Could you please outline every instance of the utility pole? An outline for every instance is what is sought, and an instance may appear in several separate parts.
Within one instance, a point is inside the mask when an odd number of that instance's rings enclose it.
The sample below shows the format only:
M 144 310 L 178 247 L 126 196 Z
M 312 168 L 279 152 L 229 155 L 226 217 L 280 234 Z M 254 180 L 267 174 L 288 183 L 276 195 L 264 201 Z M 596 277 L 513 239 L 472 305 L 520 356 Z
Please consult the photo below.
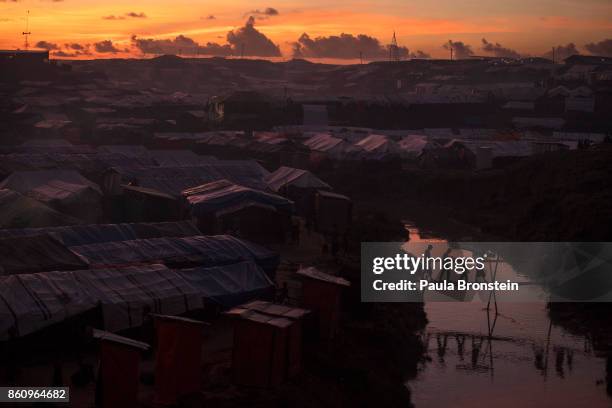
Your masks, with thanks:
M 28 38 L 31 33 L 29 30 L 29 10 L 27 10 L 26 17 L 26 28 L 24 32 L 22 32 L 23 37 L 24 35 L 25 41 L 24 45 L 25 47 L 26 52 L 27 51 L 29 47 L 29 43 Z

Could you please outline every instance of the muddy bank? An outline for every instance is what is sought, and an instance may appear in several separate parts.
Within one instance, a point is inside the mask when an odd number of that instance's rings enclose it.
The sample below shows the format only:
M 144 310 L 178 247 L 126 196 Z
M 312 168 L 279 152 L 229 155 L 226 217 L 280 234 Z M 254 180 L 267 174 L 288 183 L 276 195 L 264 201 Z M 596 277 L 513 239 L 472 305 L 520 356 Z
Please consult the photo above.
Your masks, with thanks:
M 425 170 L 399 163 L 378 163 L 340 164 L 332 170 L 322 169 L 322 177 L 357 202 L 361 200 L 376 202 L 379 212 L 388 215 L 387 208 L 404 207 L 403 214 L 427 223 L 437 224 L 444 229 L 452 229 L 452 222 L 468 225 L 474 229 L 464 228 L 469 236 L 478 235 L 507 240 L 546 241 L 576 241 L 607 240 L 612 226 L 612 206 L 608 205 L 612 197 L 612 145 L 600 145 L 591 149 L 550 153 L 527 158 L 502 169 L 494 169 L 476 172 L 451 170 Z

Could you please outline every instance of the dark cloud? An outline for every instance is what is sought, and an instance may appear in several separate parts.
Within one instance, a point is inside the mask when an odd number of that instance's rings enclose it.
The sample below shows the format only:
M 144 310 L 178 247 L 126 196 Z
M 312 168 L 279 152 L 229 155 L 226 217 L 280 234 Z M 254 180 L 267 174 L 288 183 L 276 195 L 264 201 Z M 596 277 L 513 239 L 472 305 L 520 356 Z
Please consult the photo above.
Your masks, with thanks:
M 431 57 L 431 55 L 423 51 L 419 50 L 415 51 L 417 52 L 410 52 L 409 58 L 423 59 L 430 59 Z
M 602 56 L 612 57 L 612 39 L 605 39 L 601 41 L 596 43 L 589 43 L 584 46 L 590 54 Z
M 573 55 L 579 55 L 580 53 L 576 47 L 574 43 L 569 43 L 566 45 L 559 45 L 554 48 L 554 58 L 556 62 L 561 61 Z M 553 59 L 553 51 L 551 50 L 544 54 L 544 58 Z
M 204 16 L 206 17 L 201 17 L 201 19 L 206 20 L 215 20 L 216 18 L 215 16 L 211 14 L 212 15 Z
M 73 58 L 78 56 L 79 54 L 77 53 L 69 52 L 62 50 L 58 50 L 60 51 L 55 51 L 50 54 L 54 57 L 67 58 Z
M 232 54 L 232 48 L 228 45 L 220 45 L 216 43 L 209 42 L 205 44 L 200 44 L 188 37 L 180 35 L 173 39 L 162 39 L 140 38 L 132 35 L 132 43 L 135 48 L 146 54 L 162 55 L 167 54 L 178 55 L 176 54 L 191 55 L 228 56 Z
M 226 39 L 236 55 L 268 57 L 275 57 L 281 55 L 279 47 L 275 44 L 266 36 L 255 28 L 255 20 L 252 15 L 247 21 L 244 26 L 236 30 L 228 32 Z
M 128 12 L 123 15 L 113 15 L 103 16 L 102 19 L 107 20 L 124 20 L 128 18 L 138 18 L 143 19 L 147 18 L 146 14 L 143 12 Z
M 146 14 L 143 12 L 129 12 L 125 14 L 127 15 L 125 16 L 132 18 L 147 18 Z
M 499 43 L 493 43 L 488 41 L 484 38 L 482 38 L 482 50 L 488 53 L 493 54 L 493 56 L 503 58 L 511 58 L 518 59 L 522 56 L 516 51 L 512 49 L 504 47 Z
M 470 46 L 460 41 L 455 42 L 450 39 L 448 42 L 442 45 L 443 48 L 450 51 L 452 48 L 453 52 L 453 59 L 464 59 L 468 58 L 474 54 L 474 53 Z
M 268 7 L 262 10 L 258 9 L 252 10 L 244 15 L 251 15 L 255 16 L 259 19 L 265 19 L 270 17 L 277 16 L 280 14 L 278 10 L 274 8 L 270 7 Z
M 65 48 L 80 51 L 85 50 L 89 46 L 77 43 L 67 43 L 63 45 Z
M 371 60 L 381 59 L 389 57 L 389 51 L 388 47 L 383 46 L 379 40 L 373 37 L 363 34 L 355 35 L 342 33 L 338 36 L 318 37 L 313 39 L 306 32 L 300 36 L 297 42 L 293 43 L 293 58 L 329 58 L 350 59 L 359 58 L 361 54 L 364 59 Z M 405 58 L 410 57 L 409 50 L 405 47 L 398 47 L 400 58 Z
M 88 56 L 92 55 L 91 50 L 91 45 L 89 44 L 71 43 L 67 43 L 62 46 L 64 47 L 59 47 L 52 51 L 51 55 L 55 57 L 66 58 L 73 58 L 81 56 Z
M 268 57 L 281 55 L 279 47 L 262 33 L 255 29 L 254 24 L 254 18 L 251 16 L 244 26 L 236 30 L 229 31 L 226 36 L 227 44 L 221 44 L 214 42 L 209 42 L 205 44 L 200 44 L 191 38 L 181 35 L 173 39 L 163 39 L 141 38 L 132 35 L 132 43 L 133 47 L 146 54 L 162 55 L 163 54 L 170 54 L 222 56 L 239 55 L 243 53 L 247 56 L 257 56 Z
M 51 51 L 52 50 L 57 50 L 61 47 L 58 46 L 58 44 L 49 42 L 42 40 L 44 41 L 39 41 L 35 44 L 35 48 L 43 49 Z
M 117 53 L 122 51 L 115 47 L 111 40 L 105 40 L 103 41 L 97 42 L 93 44 L 94 48 L 97 53 Z

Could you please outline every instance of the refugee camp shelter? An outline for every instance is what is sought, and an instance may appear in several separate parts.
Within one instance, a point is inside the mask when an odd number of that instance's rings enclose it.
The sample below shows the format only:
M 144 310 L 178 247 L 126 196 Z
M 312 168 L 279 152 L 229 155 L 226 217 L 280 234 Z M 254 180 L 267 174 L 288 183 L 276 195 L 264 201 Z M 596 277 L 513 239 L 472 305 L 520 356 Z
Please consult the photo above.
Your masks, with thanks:
M 286 370 L 289 353 L 289 343 L 291 328 L 295 323 L 288 318 L 269 315 L 246 309 L 236 308 L 227 313 L 234 316 L 234 340 L 232 354 L 232 375 L 234 384 L 254 387 L 269 388 L 275 387 L 283 383 L 286 378 Z
M 427 136 L 423 135 L 408 135 L 401 138 L 397 144 L 401 152 L 402 157 L 409 158 L 414 158 L 418 156 L 424 149 L 433 147 L 436 145 L 428 140 Z
M 142 187 L 135 185 L 121 185 L 123 194 L 114 198 L 112 214 L 110 216 L 112 221 L 117 222 L 132 222 L 174 221 L 181 219 L 183 215 L 182 207 L 182 203 L 176 196 L 150 188 Z
M 201 267 L 183 270 L 174 270 L 160 264 L 139 265 L 34 273 L 18 275 L 0 276 L 0 327 L 0 340 L 27 335 L 43 329 L 55 327 L 60 337 L 68 331 L 63 327 L 72 317 L 93 313 L 80 324 L 89 325 L 100 325 L 103 329 L 114 332 L 130 328 L 140 327 L 148 313 L 179 315 L 190 311 L 201 310 L 205 301 L 223 302 L 230 307 L 272 290 L 273 284 L 262 269 L 247 260 L 216 267 Z
M 185 237 L 202 235 L 192 221 L 180 221 L 178 222 L 138 223 L 108 224 L 96 224 L 39 228 L 0 229 L 0 238 L 5 238 L 49 234 L 57 238 L 68 247 L 103 243 L 129 241 L 140 239 L 171 237 Z
M 223 233 L 230 232 L 234 235 L 260 243 L 283 242 L 290 227 L 290 217 L 293 210 L 293 203 L 287 199 L 278 195 L 235 184 L 228 180 L 220 180 L 182 191 L 189 205 L 192 217 L 197 218 L 198 226 L 204 233 Z
M 453 139 L 443 145 L 435 148 L 423 150 L 419 158 L 419 165 L 424 168 L 436 168 L 459 169 L 470 169 L 474 167 L 476 163 L 476 155 L 468 146 L 464 141 L 457 139 Z
M 195 166 L 170 166 L 166 167 L 154 166 L 122 166 L 114 167 L 106 173 L 104 182 L 105 188 L 111 191 L 121 190 L 121 185 L 131 185 L 155 190 L 162 193 L 179 197 L 184 190 L 222 179 L 226 179 L 238 184 L 266 191 L 267 185 L 263 180 L 269 173 L 254 160 L 226 160 L 206 163 Z
M 304 326 L 312 326 L 310 310 L 295 307 L 286 305 L 276 304 L 266 301 L 256 300 L 241 305 L 231 310 L 228 314 L 241 317 L 249 317 L 251 311 L 259 313 L 264 315 L 289 319 L 292 323 L 289 327 L 289 332 L 287 338 L 285 375 L 287 379 L 297 375 L 301 372 L 302 364 L 302 342 L 304 335 Z M 237 344 L 242 343 L 239 340 Z
M 270 276 L 274 276 L 279 260 L 278 254 L 254 243 L 228 235 L 210 235 L 206 236 L 172 237 L 153 238 L 99 243 L 75 246 L 70 246 L 71 250 L 88 260 L 95 267 L 160 262 L 172 267 L 182 267 L 213 266 L 226 265 L 247 260 L 252 260 Z
M 341 277 L 331 275 L 314 267 L 301 268 L 296 272 L 302 279 L 302 287 L 303 305 L 309 309 L 315 312 L 318 323 L 318 332 L 320 339 L 332 339 L 336 334 L 340 317 L 341 292 L 346 288 L 350 286 L 350 282 Z
M 372 160 L 378 160 L 387 159 L 393 157 L 399 157 L 401 150 L 395 141 L 392 140 L 389 136 L 377 134 L 372 134 L 367 136 L 355 144 L 359 148 L 364 151 L 363 157 Z
M 87 222 L 95 223 L 102 213 L 101 203 L 102 193 L 98 185 L 90 181 L 74 170 L 39 170 L 37 171 L 18 171 L 11 174 L 0 184 L 0 188 L 10 189 L 37 200 L 65 214 L 69 214 Z
M 88 261 L 67 247 L 56 238 L 48 234 L 35 235 L 18 237 L 0 238 L 0 275 L 9 275 L 44 271 L 61 270 L 70 270 L 88 268 Z
M 68 215 L 59 212 L 32 198 L 23 195 L 15 191 L 4 189 L 0 189 L 0 228 L 13 228 L 46 227 L 78 224 L 82 222 Z
M 294 202 L 297 213 L 308 218 L 314 217 L 315 208 L 314 207 L 316 192 L 319 190 L 332 190 L 331 186 L 321 180 L 309 171 L 286 166 L 282 166 L 266 178 L 266 181 L 272 190 L 288 198 Z
M 319 153 L 313 158 L 316 160 L 324 158 L 342 159 L 346 159 L 359 152 L 360 149 L 348 142 L 340 138 L 335 137 L 328 133 L 317 133 L 304 142 L 304 145 L 308 147 L 312 151 Z
M 352 220 L 352 201 L 346 196 L 331 191 L 318 190 L 315 199 L 315 226 L 317 231 L 327 234 L 344 234 L 349 230 Z

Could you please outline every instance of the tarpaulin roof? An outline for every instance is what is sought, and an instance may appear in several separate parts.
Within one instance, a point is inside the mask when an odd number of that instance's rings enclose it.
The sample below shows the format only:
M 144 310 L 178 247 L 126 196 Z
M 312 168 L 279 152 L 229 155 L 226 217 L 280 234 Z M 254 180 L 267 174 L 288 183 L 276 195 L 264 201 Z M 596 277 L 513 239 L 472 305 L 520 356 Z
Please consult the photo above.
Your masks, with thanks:
M 277 191 L 286 186 L 293 186 L 303 188 L 331 189 L 331 186 L 321 180 L 309 171 L 290 167 L 282 166 L 266 178 L 266 181 L 272 190 Z
M 89 187 L 102 194 L 100 188 L 94 183 L 84 177 L 76 171 L 72 170 L 40 170 L 38 171 L 18 171 L 13 173 L 2 182 L 2 187 L 8 188 L 23 193 L 42 187 L 54 182 L 59 182 L 70 185 Z
M 363 151 L 361 148 L 346 141 L 344 139 L 338 138 L 326 133 L 318 133 L 313 136 L 304 142 L 303 144 L 312 150 L 324 152 L 334 157 L 340 158 L 344 158 L 350 155 L 356 155 Z
M 369 154 L 375 154 L 380 156 L 384 156 L 398 154 L 400 150 L 395 142 L 388 137 L 388 136 L 376 134 L 372 134 L 367 136 L 355 144 Z
M 419 135 L 409 135 L 402 138 L 398 144 L 399 148 L 406 153 L 411 154 L 416 154 L 420 153 L 423 149 L 427 148 L 429 143 L 427 136 Z M 431 147 L 434 144 L 430 144 Z
M 214 236 L 203 236 L 143 239 L 118 242 L 112 242 L 70 247 L 75 252 L 85 257 L 93 265 L 121 265 L 159 261 L 169 264 L 197 264 L 207 266 L 224 265 L 246 260 L 253 260 L 269 274 L 273 274 L 278 264 L 279 259 L 277 254 L 258 245 L 227 235 L 218 235 Z
M 525 157 L 534 154 L 533 144 L 528 141 L 462 141 L 468 148 L 474 152 L 476 152 L 479 147 L 488 147 L 492 149 L 493 157 Z
M 52 234 L 58 238 L 67 246 L 76 246 L 112 242 L 165 237 L 181 237 L 201 235 L 201 233 L 192 221 L 180 221 L 178 222 L 144 223 L 100 224 L 81 225 L 45 228 L 0 229 L 0 238 L 24 236 L 46 234 L 44 233 Z
M 174 167 L 197 166 L 211 162 L 218 162 L 218 159 L 212 157 L 199 155 L 190 150 L 181 149 L 183 150 L 176 149 L 178 150 L 150 150 L 150 155 L 157 164 L 162 167 Z
M 299 275 L 309 278 L 322 281 L 331 283 L 343 286 L 350 286 L 350 282 L 343 278 L 325 273 L 316 268 L 317 267 L 308 267 L 299 269 L 296 273 Z
M 20 237 L 4 238 L 0 238 L 0 275 L 5 275 L 27 273 L 32 273 L 55 270 L 67 270 L 82 269 L 88 267 L 87 261 L 72 251 L 59 241 L 50 235 L 40 235 Z
M 149 150 L 145 146 L 141 145 L 104 145 L 97 148 L 98 152 L 110 154 L 115 154 L 120 155 L 126 157 L 149 157 Z
M 218 161 L 191 167 L 117 167 L 113 168 L 123 177 L 125 181 L 136 182 L 139 186 L 154 189 L 164 193 L 179 196 L 183 190 L 219 180 L 226 179 L 238 184 L 266 191 L 267 185 L 263 180 L 267 173 L 259 164 L 253 161 Z
M 24 196 L 17 192 L 3 188 L 0 192 L 0 228 L 48 227 L 66 225 L 73 225 L 81 222 L 77 219 L 61 213 L 31 198 Z
M 62 139 L 52 138 L 46 139 L 30 139 L 22 143 L 21 146 L 28 147 L 45 147 L 49 148 L 58 147 L 73 147 L 74 145 L 70 142 L 66 140 Z
M 29 196 L 43 202 L 58 202 L 81 199 L 85 195 L 100 198 L 102 193 L 98 185 L 86 179 L 77 172 L 73 170 L 42 170 L 38 171 L 22 171 L 14 172 L 9 176 L 0 184 L 0 188 L 8 188 Z
M 561 118 L 553 117 L 516 117 L 511 120 L 515 126 L 519 128 L 537 127 L 542 128 L 558 129 L 562 128 L 565 124 L 565 119 Z
M 261 300 L 255 300 L 248 303 L 239 305 L 236 309 L 250 310 L 273 316 L 284 317 L 294 320 L 300 319 L 312 312 L 309 310 L 285 305 L 277 304 Z
M 270 144 L 279 144 L 287 142 L 288 138 L 283 134 L 279 132 L 261 131 L 257 131 L 259 132 L 254 132 L 254 137 L 260 142 Z
M 343 139 L 338 138 L 334 137 L 330 134 L 323 133 L 319 133 L 314 135 L 303 143 L 313 150 L 326 151 L 330 150 L 343 143 Z
M 0 155 L 0 169 L 7 173 L 15 171 L 51 169 L 68 169 L 93 172 L 101 172 L 113 166 L 130 165 L 150 166 L 155 164 L 152 159 L 144 156 L 134 157 L 130 157 L 116 153 L 99 152 L 95 153 L 79 153 L 49 152 L 48 149 L 44 152 L 28 153 L 13 153 Z
M 141 326 L 147 313 L 159 313 L 167 315 L 176 315 L 203 308 L 203 300 L 210 299 L 231 307 L 252 298 L 258 294 L 271 288 L 273 284 L 261 269 L 252 262 L 240 262 L 220 267 L 202 267 L 184 270 L 172 270 L 159 264 L 113 268 L 41 273 L 0 277 L 0 339 L 8 339 L 10 331 L 16 336 L 23 336 L 100 306 L 105 330 L 114 331 Z
M 221 180 L 182 191 L 191 207 L 192 214 L 196 216 L 211 213 L 246 202 L 255 203 L 272 206 L 278 210 L 290 212 L 293 206 L 292 202 L 283 197 L 235 184 L 227 180 Z
M 81 291 L 88 293 L 90 298 L 95 300 L 101 304 L 104 328 L 110 331 L 116 331 L 142 325 L 146 312 L 176 315 L 189 311 L 202 308 L 202 296 L 194 287 L 190 285 L 175 272 L 162 265 L 149 265 L 116 269 L 91 269 L 73 273 L 75 279 L 81 287 Z
M 344 195 L 337 193 L 329 191 L 323 190 L 318 190 L 317 193 L 318 194 L 323 197 L 348 201 L 352 200 L 348 197 Z
M 226 307 L 232 307 L 242 303 L 247 299 L 251 299 L 259 294 L 272 288 L 274 284 L 270 279 L 254 262 L 247 261 L 230 265 L 210 268 L 202 267 L 178 270 L 178 274 L 203 294 L 204 298 L 212 300 Z

